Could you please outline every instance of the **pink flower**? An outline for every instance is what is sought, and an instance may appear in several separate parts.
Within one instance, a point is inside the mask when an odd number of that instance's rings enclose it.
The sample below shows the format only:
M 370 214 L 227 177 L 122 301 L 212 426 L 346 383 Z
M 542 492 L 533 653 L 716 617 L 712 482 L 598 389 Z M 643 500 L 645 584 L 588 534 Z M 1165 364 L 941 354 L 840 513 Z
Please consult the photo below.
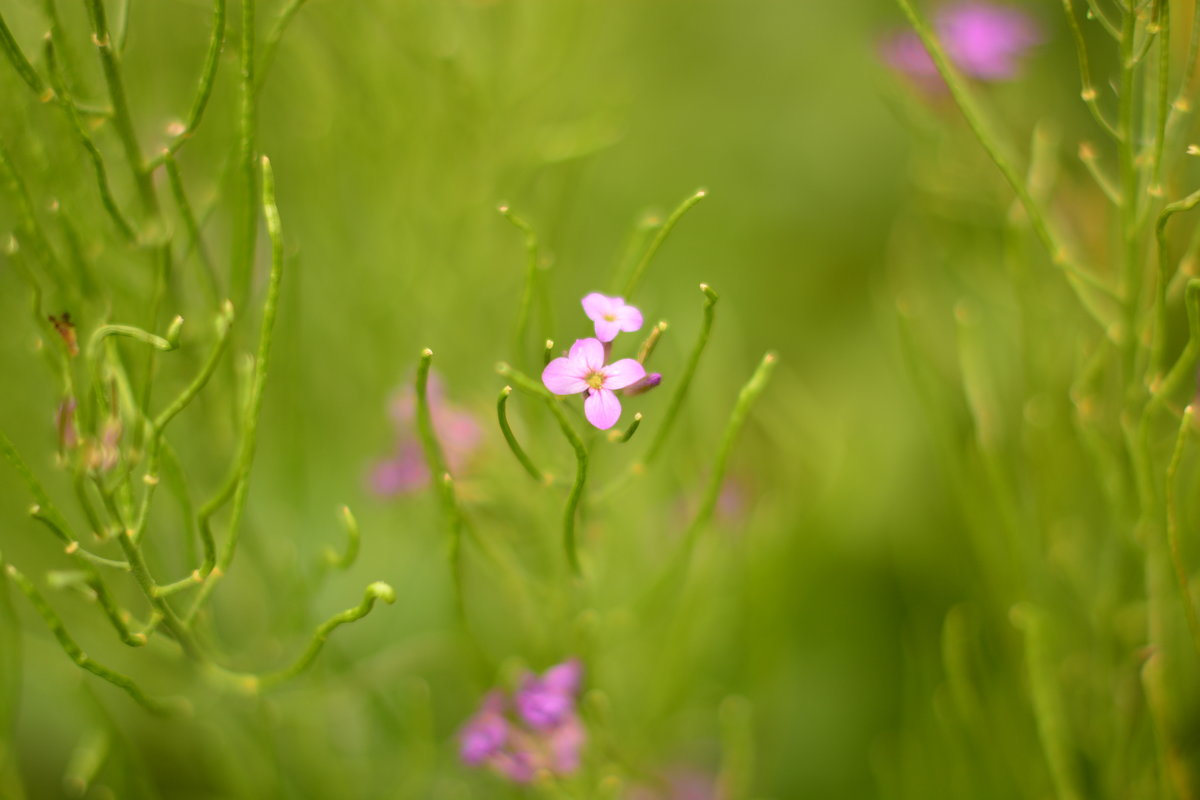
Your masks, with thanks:
M 967 2 L 946 7 L 935 17 L 933 26 L 949 60 L 966 75 L 989 81 L 1012 79 L 1019 71 L 1018 59 L 1027 50 L 1042 40 L 1039 28 L 1031 17 L 1019 9 L 981 2 Z M 891 67 L 923 81 L 936 81 L 938 77 L 933 61 L 914 32 L 906 31 L 889 37 L 881 46 L 882 57 Z
M 414 389 L 407 387 L 392 400 L 390 411 L 397 433 L 397 441 L 393 455 L 374 464 L 368 481 L 371 489 L 377 495 L 386 497 L 422 489 L 429 484 L 429 473 L 423 451 L 416 437 L 415 414 L 416 406 Z M 431 373 L 427 388 L 430 410 L 433 426 L 450 471 L 455 474 L 465 467 L 470 457 L 480 444 L 482 431 L 474 416 L 451 405 L 446 401 L 442 382 Z
M 577 394 L 586 391 L 585 416 L 592 425 L 601 430 L 607 430 L 615 425 L 621 415 L 621 405 L 613 391 L 632 385 L 645 377 L 645 368 L 634 359 L 622 359 L 608 365 L 604 365 L 605 347 L 595 338 L 575 340 L 567 356 L 554 359 L 545 368 L 542 375 L 543 384 L 552 392 L 561 395 Z
M 594 322 L 596 338 L 603 342 L 611 342 L 619 332 L 635 332 L 643 326 L 643 316 L 639 309 L 625 303 L 623 298 L 608 296 L 593 292 L 582 298 L 582 306 L 587 316 Z
M 459 735 L 461 759 L 469 766 L 485 766 L 510 781 L 521 784 L 530 783 L 541 770 L 562 777 L 578 770 L 588 733 L 574 706 L 582 678 L 582 664 L 575 658 L 549 668 L 542 676 L 527 675 L 515 697 L 516 715 L 511 714 L 513 704 L 505 693 L 495 689 L 485 696 L 478 711 L 463 727 Z
M 572 659 L 548 669 L 540 678 L 531 674 L 525 677 L 515 699 L 518 712 L 524 721 L 533 728 L 541 730 L 553 728 L 563 722 L 574 713 L 575 697 L 579 690 L 582 677 L 582 664 L 576 659 Z

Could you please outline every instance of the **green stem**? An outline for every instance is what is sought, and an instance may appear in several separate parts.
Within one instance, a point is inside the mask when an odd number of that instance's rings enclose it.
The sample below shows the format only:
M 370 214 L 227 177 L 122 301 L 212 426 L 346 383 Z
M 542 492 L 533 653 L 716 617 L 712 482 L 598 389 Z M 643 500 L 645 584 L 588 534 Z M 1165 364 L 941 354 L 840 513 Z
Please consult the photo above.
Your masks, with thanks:
M 255 87 L 255 91 L 260 91 L 265 81 L 265 76 L 272 64 L 278 47 L 284 33 L 292 20 L 307 0 L 289 0 L 288 5 L 283 8 L 264 40 L 262 57 Z
M 86 656 L 67 631 L 61 620 L 45 600 L 35 586 L 13 564 L 6 564 L 5 568 L 9 578 L 29 600 L 69 658 L 81 668 L 120 688 L 146 709 L 157 714 L 181 714 L 191 709 L 184 700 L 164 700 L 150 697 L 128 676 L 110 669 Z
M 240 109 L 238 121 L 238 157 L 246 192 L 244 213 L 238 224 L 233 243 L 230 286 L 237 306 L 242 307 L 249 295 L 257 236 L 258 217 L 256 195 L 257 170 L 255 166 L 256 110 L 254 79 L 254 36 L 255 0 L 241 0 L 240 80 Z
M 558 400 L 541 385 L 505 363 L 497 364 L 497 371 L 519 389 L 544 400 L 557 421 L 562 432 L 576 455 L 576 474 L 565 505 L 563 517 L 563 542 L 568 564 L 576 576 L 582 576 L 576 537 L 576 516 L 586 482 L 589 458 L 586 446 L 567 418 Z
M 616 443 L 627 443 L 634 435 L 640 426 L 644 416 L 640 412 L 635 414 L 633 419 L 627 430 L 623 433 L 615 431 L 610 435 L 610 439 Z
M 1174 214 L 1191 210 L 1200 204 L 1200 189 L 1185 198 L 1167 205 L 1159 215 L 1155 228 L 1158 256 L 1158 282 L 1155 301 L 1156 318 L 1157 322 L 1152 355 L 1151 373 L 1152 379 L 1158 379 L 1162 371 L 1168 324 L 1167 315 L 1167 292 L 1171 277 L 1166 232 L 1167 223 Z
M 507 418 L 506 407 L 508 399 L 512 392 L 512 386 L 504 386 L 497 401 L 497 417 L 503 436 L 511 451 L 528 474 L 537 482 L 548 485 L 551 481 L 550 476 L 538 469 L 517 441 Z
M 1116 128 L 1104 116 L 1097 102 L 1097 92 L 1092 81 L 1085 38 L 1077 20 L 1073 9 L 1072 0 L 1062 0 L 1064 8 L 1076 47 L 1082 83 L 1081 97 L 1098 124 L 1115 138 L 1119 138 Z
M 127 242 L 137 242 L 137 234 L 132 225 L 121 211 L 112 193 L 104 160 L 101 153 L 80 117 L 63 76 L 59 69 L 52 38 L 48 35 L 44 41 L 44 51 L 51 82 L 60 105 L 88 155 L 94 169 L 102 203 L 114 223 Z
M 648 266 L 678 222 L 690 209 L 707 196 L 706 190 L 699 189 L 683 201 L 672 213 L 657 231 L 655 236 L 632 272 L 623 289 L 623 296 L 627 299 L 631 298 L 642 278 Z
M 1178 431 L 1172 456 L 1166 473 L 1165 484 L 1166 519 L 1166 533 L 1169 552 L 1181 595 L 1186 620 L 1196 652 L 1200 656 L 1200 625 L 1190 587 L 1189 573 L 1184 563 L 1180 541 L 1176 496 L 1177 490 L 1177 475 L 1187 442 L 1191 435 L 1195 411 L 1193 405 L 1188 405 L 1183 412 Z
M 530 225 L 513 213 L 507 205 L 503 205 L 499 207 L 500 213 L 513 225 L 524 234 L 524 240 L 527 256 L 525 281 L 519 305 L 514 333 L 513 350 L 513 359 L 522 366 L 527 366 L 526 343 L 537 274 L 538 250 L 538 239 L 536 233 Z
M 41 78 L 21 50 L 1 14 L 0 16 L 0 49 L 4 50 L 5 54 L 21 78 L 35 94 L 42 96 L 47 88 Z
M 188 198 L 176 160 L 169 152 L 164 151 L 164 162 L 171 192 L 188 234 L 188 241 L 184 249 L 184 258 L 194 248 L 203 268 L 205 277 L 204 285 L 208 292 L 210 302 L 215 306 L 220 302 L 220 290 L 216 273 L 201 235 L 200 227 Z
M 261 676 L 258 685 L 263 689 L 269 689 L 297 676 L 310 666 L 323 647 L 332 632 L 342 625 L 354 622 L 366 616 L 373 608 L 377 600 L 382 600 L 390 605 L 396 601 L 395 593 L 391 586 L 382 582 L 374 582 L 367 586 L 362 600 L 358 606 L 346 610 L 332 617 L 317 628 L 309 645 L 296 661 L 283 670 Z
M 656 459 L 677 419 L 708 341 L 713 323 L 718 295 L 706 284 L 700 284 L 700 289 L 704 296 L 702 311 L 703 317 L 697 338 L 670 400 L 661 425 L 657 431 L 642 461 L 643 464 L 649 464 Z
M 327 565 L 334 568 L 344 570 L 352 566 L 356 559 L 360 550 L 361 536 L 358 523 L 348 506 L 341 506 L 341 516 L 347 535 L 347 545 L 344 553 L 340 555 L 330 547 L 324 551 L 324 560 Z

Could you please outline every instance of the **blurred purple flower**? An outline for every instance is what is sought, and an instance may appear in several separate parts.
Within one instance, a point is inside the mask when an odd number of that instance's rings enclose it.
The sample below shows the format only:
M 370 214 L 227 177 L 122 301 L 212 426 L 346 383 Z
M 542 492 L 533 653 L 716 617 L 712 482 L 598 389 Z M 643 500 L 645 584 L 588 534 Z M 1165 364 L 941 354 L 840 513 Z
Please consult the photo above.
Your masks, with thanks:
M 949 60 L 964 74 L 987 81 L 1010 80 L 1019 73 L 1019 58 L 1029 49 L 1042 41 L 1041 29 L 1030 15 L 1016 8 L 981 2 L 966 2 L 943 7 L 934 18 L 933 27 Z M 888 36 L 880 45 L 882 59 L 894 69 L 927 83 L 941 82 L 934 63 L 915 32 L 903 31 Z
M 529 783 L 541 770 L 559 776 L 571 774 L 579 768 L 588 733 L 575 709 L 575 700 L 581 686 L 582 666 L 578 660 L 571 659 L 549 669 L 541 676 L 527 675 L 515 697 L 516 717 L 510 717 L 510 700 L 503 692 L 494 689 L 485 696 L 478 712 L 468 720 L 460 732 L 460 756 L 468 766 L 485 766 L 514 783 Z
M 596 338 L 577 339 L 566 356 L 554 359 L 545 368 L 542 375 L 543 384 L 554 394 L 565 395 L 588 392 L 584 404 L 585 416 L 592 425 L 601 430 L 607 430 L 615 425 L 621 415 L 621 404 L 614 392 L 637 383 L 645 377 L 645 368 L 635 359 L 621 359 L 605 366 L 605 346 Z
M 574 712 L 575 698 L 578 692 L 582 676 L 582 664 L 576 659 L 572 659 L 547 670 L 541 677 L 531 674 L 526 675 L 515 698 L 517 710 L 524 721 L 532 728 L 542 730 L 553 728 L 561 723 Z
M 75 421 L 76 417 L 77 402 L 73 397 L 69 396 L 60 402 L 55 414 L 55 422 L 58 433 L 59 447 L 61 453 L 74 449 L 79 443 L 79 436 Z
M 627 797 L 627 800 L 719 800 L 722 796 L 717 780 L 712 775 L 690 768 L 684 767 L 671 769 L 664 775 L 659 786 L 654 789 L 643 786 L 635 787 Z
M 596 338 L 605 343 L 613 341 L 620 331 L 635 332 L 643 326 L 643 315 L 638 308 L 626 304 L 623 298 L 608 296 L 594 292 L 585 296 L 581 302 L 584 312 L 594 323 Z
M 484 699 L 480 709 L 467 723 L 460 733 L 460 754 L 464 762 L 475 767 L 502 750 L 508 739 L 509 725 L 503 714 L 504 708 L 504 697 L 499 691 L 491 691 Z
M 375 494 L 387 497 L 422 489 L 429 484 L 429 473 L 421 446 L 416 437 L 415 420 L 416 402 L 414 389 L 406 386 L 391 402 L 390 415 L 397 431 L 397 442 L 392 455 L 375 463 L 369 477 L 370 488 Z M 465 466 L 481 442 L 482 430 L 474 416 L 447 403 L 442 382 L 431 373 L 427 387 L 432 423 L 450 471 L 458 472 Z

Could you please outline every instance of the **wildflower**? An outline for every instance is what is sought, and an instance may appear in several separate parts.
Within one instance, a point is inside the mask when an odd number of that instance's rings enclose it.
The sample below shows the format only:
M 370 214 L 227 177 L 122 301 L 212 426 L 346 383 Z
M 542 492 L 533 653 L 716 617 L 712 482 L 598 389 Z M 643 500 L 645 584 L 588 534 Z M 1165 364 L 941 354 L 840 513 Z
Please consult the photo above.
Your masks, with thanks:
M 514 783 L 530 783 L 540 771 L 561 776 L 571 774 L 579 768 L 588 733 L 574 707 L 582 677 L 582 666 L 578 660 L 572 659 L 549 669 L 540 676 L 527 675 L 515 696 L 515 715 L 509 715 L 511 699 L 498 689 L 486 694 L 479 709 L 460 730 L 460 757 L 468 766 L 485 766 Z
M 670 770 L 659 779 L 655 788 L 644 786 L 635 787 L 628 796 L 626 800 L 718 800 L 725 795 L 719 789 L 718 783 L 712 776 L 689 767 L 677 767 Z
M 504 705 L 503 695 L 497 691 L 491 691 L 484 699 L 480 711 L 469 720 L 460 733 L 460 754 L 464 762 L 475 767 L 500 752 L 508 740 L 509 725 L 503 715 Z
M 935 17 L 933 27 L 949 60 L 965 74 L 985 81 L 999 81 L 1013 78 L 1019 71 L 1018 57 L 1043 39 L 1034 19 L 1019 9 L 980 2 L 968 2 L 946 7 Z M 912 30 L 890 36 L 881 46 L 881 55 L 889 66 L 922 81 L 938 80 L 936 67 L 917 35 Z
M 60 453 L 75 449 L 79 442 L 79 436 L 75 421 L 76 417 L 77 402 L 74 397 L 68 396 L 57 407 L 55 417 Z
M 413 388 L 407 387 L 392 400 L 390 413 L 398 435 L 394 452 L 390 457 L 376 462 L 370 473 L 369 484 L 372 491 L 381 496 L 392 496 L 421 489 L 430 483 L 429 473 L 421 446 L 415 434 L 416 397 Z M 431 374 L 427 388 L 430 411 L 434 429 L 442 448 L 447 465 L 452 472 L 457 472 L 465 466 L 481 441 L 482 431 L 474 416 L 451 405 L 445 399 L 444 387 L 438 377 Z
M 605 347 L 597 338 L 575 340 L 567 356 L 554 359 L 545 368 L 542 375 L 543 384 L 554 394 L 566 395 L 588 392 L 584 404 L 585 416 L 592 425 L 601 430 L 607 430 L 615 425 L 621 415 L 621 405 L 613 391 L 633 385 L 645 377 L 645 368 L 634 359 L 621 359 L 609 365 L 604 365 Z
M 612 342 L 619 332 L 635 332 L 643 326 L 643 316 L 639 309 L 625 303 L 622 297 L 612 297 L 593 292 L 585 296 L 581 302 L 586 315 L 594 322 L 596 338 L 603 342 Z
M 541 677 L 530 674 L 526 675 L 516 696 L 516 706 L 523 720 L 535 729 L 547 729 L 555 727 L 573 713 L 575 696 L 578 692 L 582 675 L 582 666 L 576 658 L 548 669 Z

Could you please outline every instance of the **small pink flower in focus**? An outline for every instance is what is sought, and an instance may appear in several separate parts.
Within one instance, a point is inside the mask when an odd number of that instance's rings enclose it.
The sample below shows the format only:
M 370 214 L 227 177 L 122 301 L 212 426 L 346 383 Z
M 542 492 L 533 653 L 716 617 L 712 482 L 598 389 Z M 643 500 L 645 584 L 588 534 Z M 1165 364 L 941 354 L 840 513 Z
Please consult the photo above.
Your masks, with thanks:
M 397 432 L 397 443 L 392 455 L 375 463 L 368 478 L 371 491 L 380 496 L 389 497 L 422 489 L 429 484 L 430 478 L 423 451 L 416 434 L 416 408 L 415 389 L 406 386 L 391 402 L 390 413 Z M 436 375 L 431 374 L 427 387 L 431 419 L 448 467 L 455 474 L 463 469 L 482 440 L 482 430 L 474 416 L 453 406 L 446 402 L 443 385 Z
M 605 353 L 604 345 L 595 338 L 575 340 L 567 356 L 554 359 L 545 368 L 542 375 L 543 384 L 554 394 L 567 395 L 588 392 L 584 404 L 585 416 L 592 425 L 601 430 L 612 428 L 620 418 L 621 405 L 613 391 L 633 385 L 645 377 L 645 368 L 634 359 L 621 359 L 609 365 L 604 365 Z
M 603 342 L 612 342 L 619 332 L 635 332 L 643 326 L 643 316 L 638 308 L 626 304 L 623 298 L 608 296 L 594 292 L 585 296 L 581 302 L 586 315 L 594 322 L 596 338 Z
M 1000 81 L 1014 78 L 1020 71 L 1019 59 L 1026 51 L 1043 41 L 1040 29 L 1032 17 L 1020 9 L 981 2 L 967 2 L 945 7 L 934 18 L 933 27 L 949 60 L 964 74 L 986 81 Z M 903 31 L 887 37 L 880 46 L 881 57 L 890 67 L 930 85 L 941 82 L 933 61 L 915 32 Z

